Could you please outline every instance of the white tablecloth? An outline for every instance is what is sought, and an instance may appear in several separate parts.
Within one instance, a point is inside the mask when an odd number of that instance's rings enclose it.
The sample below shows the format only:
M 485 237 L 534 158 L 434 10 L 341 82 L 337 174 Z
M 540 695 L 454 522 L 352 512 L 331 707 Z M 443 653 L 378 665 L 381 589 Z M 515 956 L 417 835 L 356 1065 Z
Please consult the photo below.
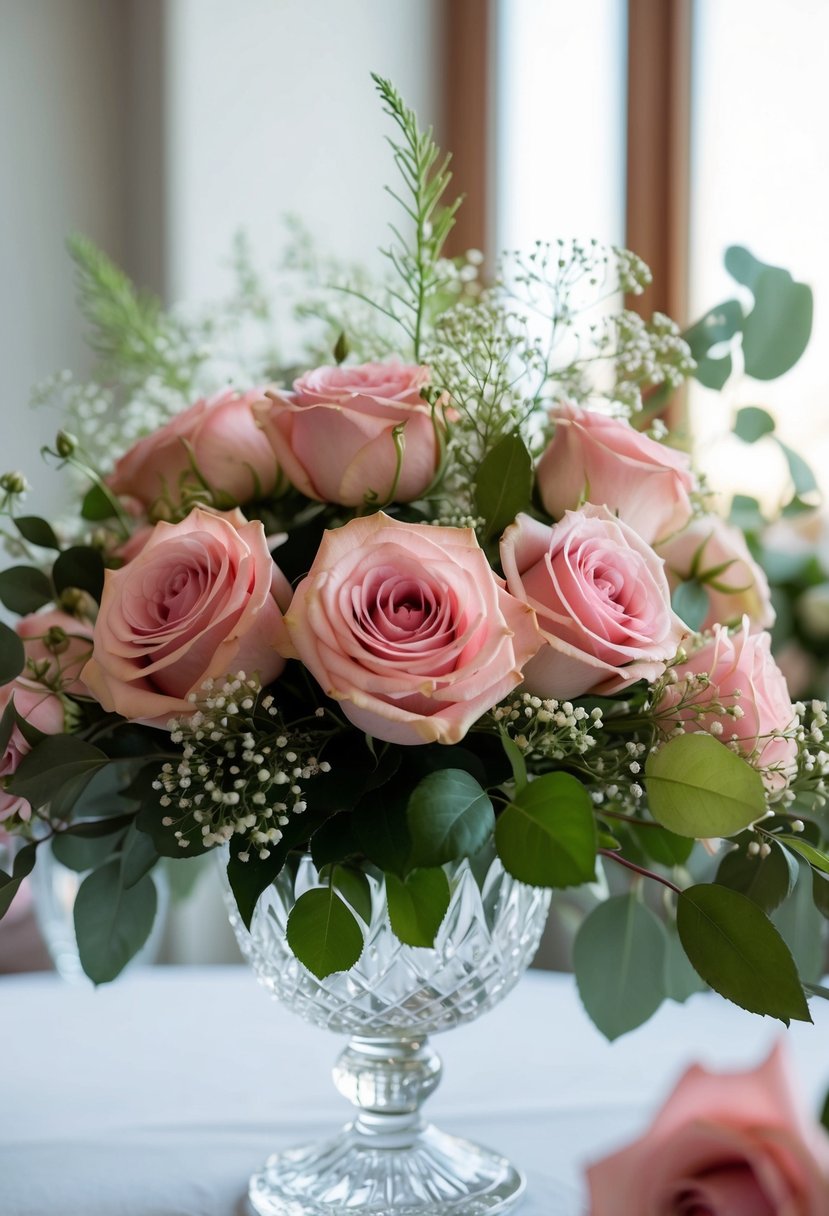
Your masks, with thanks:
M 274 1149 L 326 1135 L 348 1119 L 350 1107 L 334 1090 L 329 1071 L 341 1044 L 334 1036 L 307 1025 L 269 998 L 246 968 L 147 968 L 103 988 L 71 987 L 48 975 L 0 978 L 0 1215 L 9 1216 L 244 1216 L 246 1179 Z M 570 977 L 533 972 L 503 1004 L 476 1022 L 435 1039 L 445 1067 L 442 1083 L 425 1108 L 435 1123 L 504 1152 L 528 1173 L 529 1189 L 520 1216 L 546 1216 L 578 1210 L 579 1204 L 556 1208 L 549 1197 L 555 1180 L 577 1184 L 582 1163 L 609 1150 L 639 1131 L 686 1063 L 696 1059 L 718 1066 L 754 1063 L 782 1030 L 777 1023 L 754 1018 L 711 996 L 696 996 L 683 1007 L 668 1003 L 647 1026 L 609 1046 L 586 1020 Z M 798 1026 L 788 1033 L 807 1099 L 815 1106 L 829 1080 L 829 1005 L 814 1000 L 815 1027 Z

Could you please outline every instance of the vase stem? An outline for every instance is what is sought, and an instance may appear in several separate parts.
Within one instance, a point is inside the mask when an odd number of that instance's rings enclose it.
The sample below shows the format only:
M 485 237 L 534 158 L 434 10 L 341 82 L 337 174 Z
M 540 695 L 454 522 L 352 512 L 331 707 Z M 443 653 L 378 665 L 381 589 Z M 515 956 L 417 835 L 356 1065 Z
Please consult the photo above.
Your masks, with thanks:
M 438 1085 L 442 1069 L 440 1058 L 431 1048 L 426 1037 L 412 1038 L 369 1038 L 353 1036 L 341 1054 L 332 1072 L 338 1091 L 359 1109 L 352 1127 L 357 1135 L 371 1142 L 374 1147 L 404 1148 L 414 1143 L 423 1126 L 420 1110 L 422 1104 Z

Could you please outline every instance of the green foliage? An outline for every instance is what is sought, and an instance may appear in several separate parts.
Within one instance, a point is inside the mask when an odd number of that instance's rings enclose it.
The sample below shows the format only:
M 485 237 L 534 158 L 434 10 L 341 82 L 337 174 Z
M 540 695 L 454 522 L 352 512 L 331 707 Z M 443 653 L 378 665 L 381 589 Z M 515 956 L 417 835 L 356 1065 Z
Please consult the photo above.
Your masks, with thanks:
M 288 944 L 297 958 L 312 974 L 321 979 L 335 972 L 347 970 L 359 960 L 364 944 L 362 932 L 351 910 L 332 887 L 314 888 L 303 893 L 293 905 L 288 918 L 286 932 Z
M 694 846 L 694 840 L 681 836 L 648 822 L 641 825 L 628 825 L 632 834 L 645 857 L 664 866 L 671 867 L 684 865 L 690 856 Z
M 155 918 L 157 903 L 156 887 L 151 877 L 146 875 L 130 888 L 124 886 L 120 862 L 113 860 L 88 875 L 80 885 L 74 904 L 74 921 L 81 964 L 86 974 L 97 984 L 107 982 L 115 978 L 146 942 Z
M 733 429 L 734 433 L 743 441 L 750 444 L 775 431 L 775 421 L 768 412 L 760 407 L 747 406 L 739 409 L 736 414 Z
M 25 566 L 14 566 L 0 572 L 0 600 L 7 609 L 19 615 L 35 612 L 53 599 L 54 594 L 51 582 L 47 575 L 37 568 Z
M 595 907 L 581 925 L 574 943 L 573 962 L 579 994 L 587 1012 L 600 1031 L 611 1041 L 642 1024 L 656 1012 L 666 995 L 665 976 L 667 942 L 665 929 L 657 917 L 634 894 L 609 899 Z
M 61 814 L 68 814 L 78 797 L 97 771 L 110 763 L 109 758 L 98 748 L 75 736 L 62 734 L 44 737 L 22 760 L 7 787 L 13 795 L 25 798 L 35 809 L 51 803 L 53 815 L 57 799 L 61 798 Z
M 331 867 L 330 881 L 337 893 L 366 924 L 370 924 L 372 915 L 372 904 L 371 885 L 365 873 L 359 869 L 349 866 L 335 865 Z
M 59 550 L 61 546 L 51 525 L 44 519 L 34 516 L 23 516 L 14 518 L 14 523 L 21 536 L 30 543 L 42 548 Z
M 669 925 L 666 929 L 666 949 L 664 978 L 666 998 L 682 1004 L 691 996 L 707 989 L 707 985 L 693 968 L 681 944 L 675 925 Z
M 11 873 L 0 870 L 0 919 L 6 914 L 22 882 L 31 872 L 34 867 L 36 856 L 37 844 L 33 843 L 24 846 L 16 852 Z
M 25 663 L 25 652 L 23 644 L 17 633 L 2 621 L 0 621 L 0 685 L 7 684 L 16 678 L 23 670 Z
M 446 862 L 473 855 L 486 843 L 495 828 L 495 815 L 490 799 L 475 779 L 462 769 L 440 769 L 424 778 L 414 790 L 408 804 L 407 813 L 411 845 L 410 863 L 412 867 L 438 866 Z
M 691 630 L 696 631 L 701 629 L 709 610 L 709 597 L 705 585 L 694 577 L 678 584 L 672 594 L 671 601 L 673 610 Z
M 81 515 L 83 519 L 92 522 L 100 522 L 114 518 L 117 513 L 111 498 L 99 484 L 93 484 L 84 496 L 81 506 Z
M 800 863 L 801 875 L 792 896 L 773 912 L 771 919 L 791 952 L 802 982 L 817 983 L 825 973 L 826 926 L 821 913 L 814 905 L 808 869 L 805 863 Z
M 521 881 L 536 886 L 560 888 L 594 881 L 597 844 L 596 827 L 590 797 L 583 785 L 573 776 L 558 772 L 541 776 L 519 792 L 497 820 L 495 836 L 497 852 L 508 872 Z
M 77 588 L 90 594 L 96 601 L 100 602 L 104 581 L 104 566 L 100 551 L 86 546 L 74 546 L 60 553 L 53 566 L 52 577 L 58 594 L 70 588 Z
M 729 348 L 723 349 L 719 355 L 711 353 L 718 347 L 722 348 L 741 332 L 743 324 L 743 310 L 738 300 L 731 299 L 711 310 L 683 334 L 697 365 L 693 374 L 704 386 L 718 390 L 723 388 L 733 369 L 733 361 Z
M 490 540 L 500 535 L 519 513 L 528 509 L 532 493 L 533 471 L 532 458 L 519 434 L 505 435 L 487 454 L 478 469 L 475 484 L 474 497 L 476 508 L 485 521 L 484 539 Z
M 682 891 L 677 903 L 677 927 L 682 945 L 695 970 L 711 988 L 748 1011 L 775 1017 L 788 1024 L 791 1019 L 812 1021 L 791 952 L 779 932 L 754 901 L 746 896 L 717 884 L 699 884 Z
M 651 813 L 658 822 L 678 835 L 695 838 L 726 837 L 736 834 L 765 814 L 765 794 L 761 776 L 750 764 L 710 735 L 699 733 L 674 737 L 647 758 L 645 782 Z
M 412 848 L 412 842 L 406 813 L 408 798 L 406 791 L 388 796 L 384 790 L 382 799 L 367 799 L 353 812 L 353 825 L 355 834 L 366 857 L 384 871 L 402 876 L 407 870 Z
M 352 855 L 360 853 L 360 846 L 354 830 L 352 813 L 344 811 L 327 818 L 314 833 L 310 840 L 310 848 L 312 859 L 318 870 L 327 864 L 341 862 Z
M 432 947 L 441 924 L 448 908 L 451 894 L 448 878 L 441 868 L 424 868 L 415 870 L 402 879 L 393 873 L 386 873 L 386 891 L 390 923 L 393 931 L 400 941 L 410 946 Z
M 724 856 L 717 870 L 716 881 L 749 897 L 765 911 L 770 913 L 791 895 L 798 878 L 798 863 L 788 850 L 779 843 L 770 843 L 771 852 L 764 858 L 749 855 L 746 849 L 748 837 L 738 840 L 738 846 Z
M 812 290 L 804 284 L 795 282 L 788 271 L 762 263 L 743 247 L 733 246 L 726 251 L 725 266 L 731 275 L 750 290 L 754 298 L 754 306 L 743 321 L 742 347 L 745 373 L 753 378 L 766 381 L 779 377 L 795 365 L 805 350 L 811 335 L 813 311 Z

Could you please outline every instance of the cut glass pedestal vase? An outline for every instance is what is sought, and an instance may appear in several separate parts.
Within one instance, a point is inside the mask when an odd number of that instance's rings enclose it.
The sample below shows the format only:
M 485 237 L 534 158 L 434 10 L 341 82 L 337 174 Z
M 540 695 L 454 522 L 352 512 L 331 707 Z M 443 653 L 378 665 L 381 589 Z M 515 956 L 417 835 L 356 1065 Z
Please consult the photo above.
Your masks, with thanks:
M 460 1025 L 488 1011 L 512 989 L 536 953 L 550 901 L 550 893 L 515 882 L 495 859 L 481 874 L 466 861 L 446 867 L 453 893 L 433 949 L 403 946 L 390 930 L 382 876 L 370 874 L 372 913 L 361 958 L 353 968 L 318 980 L 293 955 L 286 942 L 286 922 L 292 905 L 303 892 L 321 883 L 311 860 L 304 856 L 298 865 L 288 865 L 260 899 L 248 933 L 227 891 L 229 914 L 242 950 L 262 983 L 277 998 L 314 1024 L 351 1036 L 333 1071 L 335 1085 L 357 1107 L 355 1116 L 335 1139 L 274 1154 L 250 1181 L 250 1202 L 260 1216 L 327 1216 L 342 1211 L 388 1216 L 479 1216 L 509 1210 L 524 1190 L 524 1178 L 511 1163 L 495 1152 L 443 1133 L 421 1119 L 421 1105 L 437 1086 L 442 1065 L 426 1036 Z

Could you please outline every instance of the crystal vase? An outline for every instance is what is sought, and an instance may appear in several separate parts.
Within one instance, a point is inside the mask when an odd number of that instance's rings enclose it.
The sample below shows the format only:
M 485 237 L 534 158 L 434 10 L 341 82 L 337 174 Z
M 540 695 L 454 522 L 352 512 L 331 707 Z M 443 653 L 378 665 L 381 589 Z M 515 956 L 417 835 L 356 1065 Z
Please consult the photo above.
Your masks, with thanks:
M 382 874 L 370 872 L 372 910 L 361 958 L 350 970 L 318 979 L 295 958 L 286 942 L 286 922 L 295 898 L 321 883 L 309 856 L 284 870 L 259 901 L 248 933 L 227 891 L 228 911 L 240 945 L 262 984 L 277 998 L 314 1024 L 351 1037 L 333 1069 L 335 1086 L 357 1109 L 354 1117 L 333 1140 L 277 1152 L 250 1181 L 249 1198 L 259 1216 L 327 1216 L 342 1211 L 388 1216 L 473 1216 L 506 1211 L 518 1200 L 525 1186 L 523 1175 L 499 1153 L 444 1133 L 422 1119 L 421 1106 L 440 1081 L 441 1063 L 426 1036 L 468 1022 L 490 1009 L 512 989 L 536 953 L 550 901 L 549 892 L 522 885 L 506 874 L 497 858 L 482 868 L 465 861 L 445 867 L 451 884 L 451 902 L 432 949 L 402 945 L 390 928 Z

